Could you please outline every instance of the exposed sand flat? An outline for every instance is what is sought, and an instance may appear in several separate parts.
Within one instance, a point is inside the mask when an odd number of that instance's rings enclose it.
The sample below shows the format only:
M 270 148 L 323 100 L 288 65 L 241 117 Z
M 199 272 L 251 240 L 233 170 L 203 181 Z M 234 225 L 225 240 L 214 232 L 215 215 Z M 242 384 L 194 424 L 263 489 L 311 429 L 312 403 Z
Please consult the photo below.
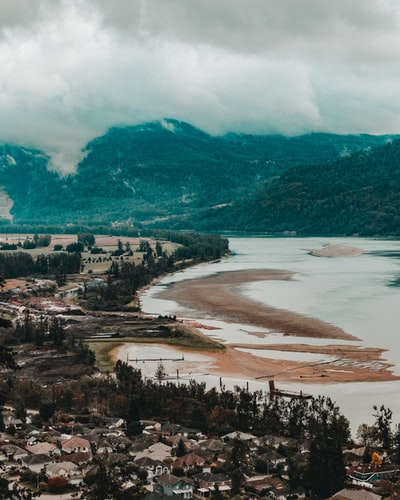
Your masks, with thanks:
M 320 249 L 312 249 L 308 250 L 308 253 L 313 256 L 322 257 L 344 257 L 361 255 L 364 251 L 358 248 L 340 244 L 329 244 Z
M 293 312 L 268 306 L 250 299 L 242 295 L 238 289 L 239 285 L 250 282 L 266 280 L 286 280 L 294 276 L 292 272 L 277 270 L 265 270 L 251 269 L 253 270 L 230 271 L 194 280 L 189 280 L 175 283 L 166 290 L 159 293 L 157 297 L 173 300 L 186 307 L 197 310 L 212 316 L 226 321 L 253 325 L 265 328 L 288 335 L 306 337 L 329 338 L 352 340 L 358 340 L 356 337 L 335 326 L 317 319 Z
M 382 350 L 371 348 L 364 349 L 359 347 L 345 345 L 337 346 L 314 347 L 295 344 L 291 346 L 285 345 L 264 346 L 242 345 L 228 345 L 225 352 L 200 352 L 177 347 L 168 347 L 171 353 L 175 352 L 178 357 L 185 353 L 185 360 L 178 363 L 173 363 L 173 368 L 166 366 L 167 371 L 179 369 L 181 374 L 189 373 L 206 372 L 213 375 L 222 376 L 240 379 L 274 380 L 288 383 L 314 384 L 360 382 L 377 382 L 395 380 L 400 379 L 391 372 L 391 366 L 381 359 Z M 281 359 L 274 359 L 274 350 L 286 350 L 294 353 L 311 352 L 321 355 L 321 360 L 317 362 L 305 362 Z M 110 354 L 114 361 L 128 359 L 130 350 L 136 346 L 127 343 L 114 349 Z M 202 359 L 196 363 L 186 359 L 189 353 Z M 238 350 L 238 347 L 248 349 L 254 352 Z M 264 348 L 263 356 L 257 354 L 257 350 L 261 352 Z M 144 365 L 139 364 L 139 368 L 143 369 Z M 270 359 L 267 352 L 271 354 Z
M 224 353 L 206 353 L 212 363 L 207 363 L 207 370 L 213 374 L 240 378 L 273 379 L 284 382 L 319 383 L 328 383 L 380 381 L 399 380 L 399 377 L 393 374 L 391 365 L 382 359 L 383 349 L 355 345 L 329 345 L 321 346 L 296 343 L 291 344 L 255 345 L 249 344 L 228 344 Z M 355 342 L 359 339 L 335 326 L 319 320 L 286 310 L 278 309 L 261 304 L 242 295 L 239 288 L 241 284 L 255 281 L 275 279 L 283 280 L 292 279 L 293 273 L 287 271 L 254 269 L 226 272 L 203 278 L 175 283 L 170 288 L 159 293 L 159 297 L 176 301 L 180 304 L 202 312 L 215 318 L 257 326 L 299 337 L 329 338 Z M 321 362 L 302 362 L 300 353 L 298 361 L 273 358 L 276 350 L 303 353 L 321 354 Z M 113 352 L 114 358 L 125 359 L 129 344 Z M 197 334 L 204 335 L 198 329 L 192 328 Z M 177 352 L 188 352 L 177 348 Z
M 273 359 L 273 352 L 271 352 L 271 358 L 258 356 L 254 353 L 239 351 L 233 346 L 228 346 L 226 353 L 215 353 L 211 354 L 216 363 L 216 373 L 228 376 L 236 376 L 241 378 L 252 377 L 256 379 L 272 379 L 283 382 L 322 383 L 357 382 L 398 380 L 399 377 L 394 376 L 390 369 L 390 365 L 381 359 L 382 351 L 374 349 L 364 351 L 360 349 L 355 352 L 354 347 L 344 346 L 338 352 L 338 346 L 327 346 L 323 348 L 318 347 L 307 351 L 329 356 L 335 359 L 327 361 L 321 361 L 316 363 L 285 360 L 279 359 Z M 298 346 L 277 346 L 277 349 L 283 348 L 292 352 L 298 352 Z M 245 346 L 253 351 L 261 347 L 250 346 Z

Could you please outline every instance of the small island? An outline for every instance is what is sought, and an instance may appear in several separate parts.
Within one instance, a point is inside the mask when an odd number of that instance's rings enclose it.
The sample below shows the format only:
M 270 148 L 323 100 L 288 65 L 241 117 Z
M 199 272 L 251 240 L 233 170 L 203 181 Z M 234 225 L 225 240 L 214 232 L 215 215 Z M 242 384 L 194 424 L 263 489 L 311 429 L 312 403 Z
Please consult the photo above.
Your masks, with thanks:
M 363 250 L 356 247 L 349 246 L 341 244 L 328 244 L 323 246 L 323 248 L 319 249 L 311 249 L 307 250 L 307 253 L 312 256 L 319 257 L 328 257 L 332 258 L 339 257 L 349 257 L 361 255 L 363 253 Z

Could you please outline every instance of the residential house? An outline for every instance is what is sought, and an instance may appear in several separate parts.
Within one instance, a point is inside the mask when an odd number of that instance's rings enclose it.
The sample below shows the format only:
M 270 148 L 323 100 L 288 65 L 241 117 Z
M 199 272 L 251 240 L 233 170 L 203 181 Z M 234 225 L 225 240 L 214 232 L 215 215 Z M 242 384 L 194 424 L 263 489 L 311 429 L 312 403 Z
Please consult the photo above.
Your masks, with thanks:
M 162 434 L 164 437 L 180 435 L 187 438 L 190 434 L 191 435 L 198 437 L 202 436 L 201 430 L 197 429 L 185 427 L 179 424 L 167 423 L 162 426 Z
M 183 469 L 185 472 L 191 469 L 198 468 L 198 467 L 203 469 L 206 464 L 206 460 L 201 456 L 194 453 L 190 453 L 176 459 L 171 465 L 172 470 L 179 468 Z M 207 469 L 210 471 L 210 467 L 208 465 Z
M 378 481 L 382 479 L 386 479 L 394 474 L 399 472 L 399 468 L 393 465 L 389 464 L 374 465 L 370 464 L 361 464 L 361 463 L 357 466 L 348 468 L 347 474 L 352 483 L 356 485 L 363 485 L 367 486 L 370 485 L 372 486 L 374 482 Z
M 143 457 L 148 457 L 154 460 L 163 461 L 168 458 L 171 458 L 171 448 L 172 447 L 160 442 L 157 442 L 146 449 L 142 451 L 135 454 L 133 451 L 130 451 L 130 454 L 134 456 L 135 461 Z
M 27 445 L 26 448 L 30 453 L 35 454 L 53 454 L 53 453 L 58 451 L 59 453 L 59 450 L 56 445 L 46 442 L 36 442 L 35 444 L 31 445 Z
M 154 493 L 149 493 L 144 496 L 143 499 L 144 500 L 168 500 L 182 498 L 178 495 L 172 494 L 174 495 L 159 494 L 152 492 Z
M 109 441 L 109 440 L 101 436 L 97 443 L 97 447 L 96 452 L 98 454 L 102 454 L 106 453 L 110 454 L 114 452 L 113 447 Z
M 222 474 L 216 474 L 209 472 L 203 472 L 193 476 L 197 484 L 198 482 L 198 487 L 196 491 L 196 495 L 205 498 L 209 497 L 215 490 L 217 484 L 218 490 L 222 493 L 227 493 L 227 494 L 231 492 L 231 481 L 226 475 Z
M 46 474 L 48 478 L 54 477 L 58 476 L 67 479 L 70 484 L 76 485 L 82 482 L 83 478 L 82 474 L 78 465 L 74 464 L 71 462 L 59 462 L 50 464 L 46 468 Z
M 140 437 L 135 439 L 130 448 L 130 454 L 134 456 L 139 452 L 140 452 L 148 448 L 152 445 L 159 441 L 158 440 L 156 436 L 150 435 L 143 435 Z
M 25 456 L 20 459 L 19 462 L 21 465 L 21 467 L 25 467 L 37 474 L 41 473 L 44 468 L 48 465 L 53 462 L 54 462 L 54 458 L 47 454 L 30 454 L 32 455 Z
M 169 465 L 164 462 L 157 460 L 155 460 L 149 457 L 143 457 L 135 460 L 135 464 L 141 468 L 147 471 L 147 479 L 150 481 L 159 476 L 170 473 L 170 469 Z
M 282 470 L 287 468 L 286 461 L 287 463 L 287 458 L 279 453 L 275 448 L 270 448 L 267 452 L 263 454 L 258 456 L 259 459 L 265 461 L 269 468 L 274 469 L 278 468 L 278 465 Z
M 255 476 L 247 478 L 246 482 L 247 486 L 251 487 L 252 491 L 256 492 L 255 498 L 272 497 L 272 485 L 268 481 L 269 475 L 258 475 L 260 476 Z
M 175 435 L 177 436 L 172 436 L 167 439 L 169 445 L 170 444 L 175 451 L 181 443 L 179 442 L 183 442 L 185 449 L 186 453 L 188 453 L 193 450 L 191 449 L 193 448 L 192 443 L 188 438 L 181 435 Z
M 0 449 L 6 456 L 8 460 L 14 460 L 16 461 L 24 457 L 28 456 L 28 451 L 16 445 L 10 444 L 6 444 L 2 446 L 1 445 Z
M 74 436 L 70 438 L 62 441 L 61 442 L 61 447 L 63 452 L 68 453 L 82 452 L 87 453 L 91 451 L 90 442 L 86 439 L 84 439 L 78 436 Z
M 254 442 L 258 440 L 256 436 L 251 434 L 238 431 L 235 431 L 222 436 L 222 440 L 225 441 L 236 439 L 238 439 L 241 441 L 248 443 Z
M 140 423 L 143 428 L 143 434 L 155 434 L 153 433 L 159 434 L 161 431 L 161 427 L 162 429 L 161 423 L 151 420 L 140 420 Z
M 381 496 L 372 492 L 364 489 L 348 489 L 346 488 L 339 491 L 332 496 L 329 500 L 381 500 Z
M 158 477 L 154 485 L 154 492 L 160 494 L 173 495 L 177 495 L 182 498 L 192 498 L 194 491 L 194 487 L 193 483 L 189 480 L 177 477 L 171 474 L 165 474 Z
M 92 455 L 91 453 L 79 452 L 75 452 L 77 453 L 63 454 L 61 458 L 63 462 L 64 461 L 68 461 L 76 464 L 81 466 L 86 464 L 92 459 Z
M 275 500 L 286 500 L 287 497 L 291 495 L 289 484 L 284 481 L 279 477 L 275 476 L 274 476 L 267 478 L 267 482 L 271 485 L 271 492 Z
M 207 440 L 199 441 L 196 446 L 202 450 L 205 450 L 209 452 L 219 452 L 225 450 L 226 446 L 226 445 L 222 440 L 218 439 L 209 439 Z
M 350 466 L 357 466 L 360 462 L 364 461 L 364 457 L 365 457 L 369 454 L 369 450 L 367 446 L 361 446 L 363 447 L 359 447 L 348 449 L 344 449 L 343 452 L 343 459 L 345 463 L 346 464 Z

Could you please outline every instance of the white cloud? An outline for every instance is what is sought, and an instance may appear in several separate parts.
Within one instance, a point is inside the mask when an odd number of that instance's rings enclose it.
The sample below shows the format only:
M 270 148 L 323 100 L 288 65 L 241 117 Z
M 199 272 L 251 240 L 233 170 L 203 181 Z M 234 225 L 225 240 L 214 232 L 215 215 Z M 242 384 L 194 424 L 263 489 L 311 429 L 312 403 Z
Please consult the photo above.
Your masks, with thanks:
M 330 2 L 315 0 L 183 0 L 113 0 L 2 0 L 0 22 L 0 64 L 2 75 L 0 82 L 0 140 L 42 148 L 53 157 L 53 167 L 63 171 L 73 170 L 87 141 L 114 125 L 133 124 L 168 116 L 188 121 L 212 133 L 232 131 L 294 134 L 315 131 L 386 133 L 400 131 L 399 70 L 397 60 L 400 47 L 399 13 L 397 1 L 369 0 L 337 0 Z

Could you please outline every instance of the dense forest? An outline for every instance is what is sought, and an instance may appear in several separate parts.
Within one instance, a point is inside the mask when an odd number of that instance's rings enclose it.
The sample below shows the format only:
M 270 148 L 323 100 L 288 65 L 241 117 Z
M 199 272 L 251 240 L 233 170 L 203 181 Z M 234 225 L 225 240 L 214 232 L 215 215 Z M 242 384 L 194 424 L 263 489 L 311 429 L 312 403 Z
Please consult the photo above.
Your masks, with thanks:
M 1 221 L 6 225 L 12 217 L 14 223 L 58 224 L 73 223 L 104 223 L 129 221 L 137 224 L 156 223 L 165 227 L 194 228 L 203 226 L 195 216 L 200 211 L 234 203 L 240 198 L 253 199 L 253 192 L 293 168 L 315 164 L 379 146 L 391 140 L 390 136 L 314 134 L 296 137 L 287 137 L 275 135 L 251 135 L 229 134 L 219 137 L 211 136 L 185 123 L 174 120 L 164 120 L 137 126 L 111 129 L 106 134 L 91 141 L 85 149 L 83 158 L 74 173 L 62 176 L 48 170 L 49 158 L 41 151 L 7 145 L 0 146 L 0 192 L 4 205 Z M 230 225 L 243 222 L 236 220 L 219 220 Z M 6 210 L 12 204 L 11 213 Z
M 267 183 L 253 195 L 231 206 L 206 211 L 196 217 L 194 222 L 186 221 L 184 225 L 191 225 L 208 230 L 220 228 L 235 230 L 269 232 L 288 232 L 299 235 L 320 235 L 400 236 L 400 141 L 394 141 L 384 146 L 330 162 L 319 163 L 313 166 L 297 166 L 283 173 L 279 178 Z

